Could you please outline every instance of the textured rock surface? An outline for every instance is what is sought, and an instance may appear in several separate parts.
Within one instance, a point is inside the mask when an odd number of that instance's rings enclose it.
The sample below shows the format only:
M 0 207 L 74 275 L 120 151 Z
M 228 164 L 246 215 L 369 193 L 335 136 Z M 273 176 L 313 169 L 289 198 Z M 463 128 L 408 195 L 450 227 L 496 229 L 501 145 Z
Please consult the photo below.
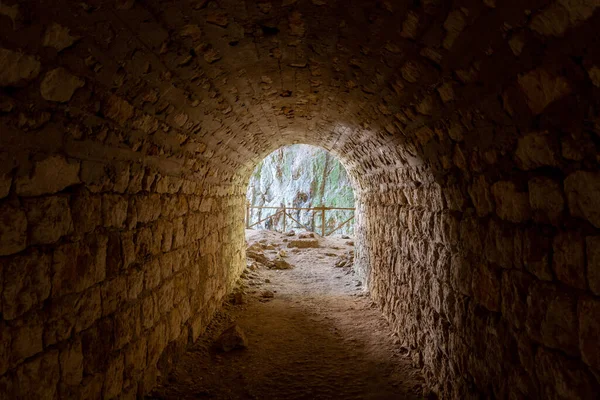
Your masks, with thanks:
M 600 290 L 597 247 L 600 234 L 600 106 L 597 2 L 576 0 L 507 2 L 407 2 L 287 1 L 259 7 L 255 2 L 144 1 L 32 2 L 3 1 L 0 7 L 0 297 L 0 398 L 34 399 L 125 398 L 148 392 L 186 346 L 197 339 L 245 266 L 243 221 L 246 185 L 254 169 L 265 156 L 284 145 L 302 143 L 321 146 L 340 159 L 354 185 L 357 209 L 355 269 L 426 377 L 427 386 L 441 398 L 594 398 L 598 392 L 597 315 Z
M 254 206 L 275 207 L 280 208 L 284 205 L 288 207 L 309 208 L 320 206 L 350 208 L 354 208 L 354 195 L 351 182 L 344 168 L 336 158 L 321 148 L 304 145 L 292 145 L 277 150 L 269 155 L 256 167 L 249 181 L 247 196 L 249 203 Z M 321 232 L 322 219 L 320 213 L 307 210 L 291 210 L 287 212 L 299 223 L 286 216 L 286 230 L 292 228 L 302 230 L 307 228 L 312 231 Z M 351 211 L 331 210 L 326 212 L 326 228 L 329 233 L 353 215 Z M 273 215 L 278 210 L 266 209 L 250 209 L 250 224 L 257 223 L 269 215 Z M 258 225 L 258 227 L 283 230 L 283 219 L 281 214 Z M 353 224 L 347 224 L 341 229 L 337 230 L 335 234 L 353 234 Z

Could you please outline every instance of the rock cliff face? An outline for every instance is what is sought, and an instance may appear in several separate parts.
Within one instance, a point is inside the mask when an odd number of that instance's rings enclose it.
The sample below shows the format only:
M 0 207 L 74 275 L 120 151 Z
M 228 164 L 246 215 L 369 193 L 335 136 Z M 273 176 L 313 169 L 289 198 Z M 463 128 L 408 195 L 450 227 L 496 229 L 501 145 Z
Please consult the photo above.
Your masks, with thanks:
M 324 206 L 329 207 L 354 208 L 354 195 L 351 183 L 345 169 L 337 159 L 324 149 L 308 145 L 291 145 L 279 149 L 267 156 L 256 168 L 250 179 L 247 194 L 248 201 L 252 206 L 309 208 Z M 306 229 L 322 233 L 321 212 L 302 210 L 293 210 L 288 212 L 298 223 L 286 217 L 286 229 Z M 354 214 L 351 210 L 326 210 L 326 233 L 331 231 Z M 275 209 L 251 209 L 250 220 L 252 225 L 278 211 Z M 262 222 L 255 227 L 283 230 L 283 217 L 277 216 L 272 219 Z M 337 234 L 351 234 L 353 230 L 353 223 L 349 223 L 333 233 Z

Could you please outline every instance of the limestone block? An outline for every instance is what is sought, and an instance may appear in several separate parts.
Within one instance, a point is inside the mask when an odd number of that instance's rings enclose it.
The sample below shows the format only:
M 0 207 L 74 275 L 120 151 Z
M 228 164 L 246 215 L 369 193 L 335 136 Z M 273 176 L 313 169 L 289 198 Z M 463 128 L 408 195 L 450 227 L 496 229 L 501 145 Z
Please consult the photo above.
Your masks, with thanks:
M 57 395 L 57 389 L 60 377 L 59 354 L 58 350 L 50 350 L 20 365 L 16 372 L 16 390 L 17 398 L 22 399 L 54 399 Z
M 181 193 L 184 194 L 188 195 L 192 195 L 196 194 L 198 189 L 199 185 L 197 182 L 190 180 L 186 179 L 185 181 L 184 179 L 181 189 Z
M 103 390 L 103 399 L 111 399 L 119 397 L 123 388 L 124 366 L 124 357 L 122 353 L 119 353 L 110 359 L 106 373 Z
M 17 321 L 18 325 L 12 330 L 11 360 L 13 364 L 14 364 L 39 353 L 43 351 L 43 323 L 40 315 L 34 313 L 28 315 L 26 319 Z
M 3 315 L 4 319 L 9 320 L 15 319 L 40 304 L 50 296 L 51 282 L 50 276 L 51 256 L 48 254 L 44 254 L 37 251 L 33 251 L 23 255 L 17 256 L 9 259 L 4 268 L 4 289 L 2 292 Z
M 81 182 L 85 184 L 88 190 L 93 193 L 98 193 L 112 190 L 114 186 L 114 182 L 111 178 L 111 170 L 110 166 L 100 162 L 86 160 L 81 163 Z
M 455 95 L 454 94 L 453 83 L 448 81 L 446 81 L 439 87 L 437 89 L 441 99 L 444 103 L 447 103 L 453 100 L 454 100 Z
M 74 225 L 74 229 L 77 234 L 82 235 L 93 231 L 102 224 L 101 203 L 101 197 L 90 195 L 86 193 L 82 193 L 72 196 L 71 203 L 71 213 Z
M 418 64 L 412 61 L 408 61 L 402 66 L 400 71 L 404 79 L 409 82 L 413 83 L 417 82 L 420 77 L 421 72 Z
M 454 43 L 460 34 L 466 26 L 467 22 L 464 13 L 459 9 L 450 12 L 443 26 L 447 32 L 446 36 L 443 42 L 443 47 L 448 50 L 452 48 Z
M 597 1 L 579 0 L 558 0 L 550 5 L 534 16 L 531 23 L 531 29 L 543 35 L 562 36 L 569 27 L 575 26 L 588 19 L 592 16 L 596 8 L 600 6 Z
M 553 277 L 550 265 L 551 243 L 551 238 L 547 235 L 535 228 L 524 230 L 522 248 L 523 264 L 526 269 L 532 273 L 539 279 L 549 281 L 553 280 Z M 515 242 L 515 247 L 518 245 Z
M 600 87 L 600 67 L 599 67 L 595 65 L 588 69 L 588 74 L 592 82 L 596 87 Z
M 36 78 L 39 74 L 41 66 L 40 62 L 33 57 L 22 53 L 0 48 L 0 87 L 15 86 L 25 82 L 28 82 Z
M 134 229 L 137 227 L 139 220 L 138 222 L 138 217 L 137 213 L 138 211 L 136 205 L 136 200 L 137 196 L 130 196 L 129 198 L 128 211 L 126 220 L 125 225 L 126 225 L 126 229 Z
M 501 287 L 500 282 L 500 273 L 489 266 L 484 264 L 481 264 L 474 268 L 472 276 L 472 290 L 475 300 L 489 310 L 496 312 L 500 311 L 500 291 Z
M 143 114 L 145 115 L 140 115 L 133 120 L 132 125 L 134 129 L 139 130 L 147 134 L 155 133 L 159 128 L 159 121 L 151 115 Z
M 190 303 L 189 296 L 185 293 L 185 298 L 180 302 L 178 306 L 181 316 L 182 322 L 182 326 L 188 322 L 192 314 L 191 304 Z
M 579 351 L 578 344 L 577 302 L 575 298 L 551 284 L 547 283 L 535 282 L 531 287 L 527 300 L 528 308 L 526 323 L 526 329 L 530 336 L 536 340 L 551 348 L 558 349 L 572 355 L 577 355 Z
M 472 288 L 473 266 L 469 260 L 461 254 L 453 254 L 451 258 L 451 279 L 452 287 L 454 288 L 459 292 L 467 296 L 472 296 Z
M 71 74 L 64 68 L 60 67 L 46 73 L 44 78 L 41 83 L 40 89 L 42 97 L 46 100 L 56 102 L 64 103 L 70 101 L 75 91 L 85 85 L 85 81 Z
M 596 172 L 578 171 L 566 177 L 564 184 L 565 192 L 567 196 L 570 213 L 574 216 L 587 219 L 593 225 L 597 228 L 600 228 L 600 209 L 597 204 L 600 204 L 600 173 Z
M 147 191 L 151 191 L 154 183 L 156 179 L 157 173 L 147 168 L 145 171 L 142 181 L 142 190 Z
M 517 34 L 510 37 L 509 41 L 509 45 L 514 55 L 518 57 L 522 52 L 525 45 L 524 39 L 524 35 L 522 34 Z
M 147 343 L 148 349 L 147 360 L 149 367 L 155 366 L 159 358 L 167 344 L 168 340 L 165 323 L 160 323 L 151 330 L 147 337 Z
M 175 210 L 177 207 L 177 197 L 175 196 L 162 196 L 161 203 L 162 201 L 162 216 L 166 218 L 172 218 L 175 214 Z
M 567 284 L 576 288 L 583 289 L 587 288 L 585 272 L 585 244 L 583 236 L 575 232 L 561 232 L 554 238 L 553 249 L 553 268 L 559 280 Z
M 452 186 L 444 188 L 443 193 L 445 199 L 446 205 L 447 203 L 449 209 L 455 211 L 463 211 L 465 206 L 466 200 L 465 195 L 462 191 L 458 186 Z
M 28 199 L 25 204 L 29 226 L 30 244 L 47 244 L 56 242 L 62 237 L 73 232 L 73 223 L 67 197 L 52 196 L 32 199 Z
M 148 262 L 144 266 L 144 289 L 152 291 L 155 288 L 161 283 L 161 264 L 157 258 L 153 260 Z M 165 254 L 162 258 L 168 257 Z M 170 273 L 166 276 L 170 276 Z
M 72 386 L 77 386 L 82 382 L 83 376 L 83 361 L 82 344 L 80 338 L 76 338 L 66 343 L 60 351 L 59 361 L 61 373 L 61 383 Z
M 496 211 L 499 217 L 506 220 L 517 223 L 526 221 L 530 216 L 529 196 L 527 192 L 518 192 L 514 184 L 508 181 L 500 181 L 493 184 L 491 189 L 496 203 Z
M 106 236 L 98 235 L 91 235 L 83 241 L 79 242 L 65 244 L 57 248 L 54 253 L 53 264 L 52 292 L 53 296 L 62 296 L 68 294 L 81 292 L 104 280 L 106 276 L 106 264 L 107 244 L 108 240 Z
M 490 193 L 490 186 L 486 179 L 484 175 L 479 175 L 474 181 L 474 182 L 469 188 L 469 194 L 472 200 L 478 215 L 478 216 L 482 217 L 487 215 L 494 210 L 494 205 L 493 200 Z
M 563 212 L 565 205 L 564 195 L 563 194 L 561 185 L 553 179 L 545 177 L 537 177 L 531 179 L 528 184 L 530 205 L 533 210 L 542 212 L 550 221 L 557 221 Z
M 0 376 L 4 375 L 9 368 L 10 364 L 11 344 L 11 330 L 3 321 L 0 325 Z M 0 394 L 2 394 L 2 382 L 0 382 Z
M 512 325 L 518 329 L 523 329 L 527 314 L 527 299 L 531 285 L 533 280 L 529 274 L 520 271 L 506 270 L 502 272 L 501 296 L 502 300 L 501 309 L 503 317 Z
M 152 230 L 149 228 L 142 228 L 136 232 L 134 241 L 135 245 L 135 251 L 136 259 L 140 260 L 152 254 L 152 249 L 153 241 Z
M 115 345 L 117 349 L 120 349 L 129 343 L 140 335 L 142 318 L 141 307 L 138 303 L 126 309 L 118 312 L 115 316 Z
M 533 133 L 530 133 L 523 137 L 519 138 L 517 148 L 515 154 L 515 158 L 517 162 L 524 170 L 528 170 L 544 166 L 556 166 L 557 162 L 555 157 L 555 153 L 550 143 L 548 133 L 540 132 Z
M 89 375 L 97 373 L 103 373 L 107 370 L 109 359 L 108 355 L 112 353 L 114 349 L 114 327 L 113 320 L 109 318 L 104 318 L 97 322 L 89 329 L 83 332 L 81 336 L 82 344 L 82 348 L 84 359 L 84 369 L 85 375 Z
M 134 194 L 140 192 L 142 189 L 142 183 L 145 173 L 145 169 L 139 164 L 133 164 L 130 168 L 130 177 L 127 189 L 127 192 Z
M 127 217 L 128 201 L 123 195 L 104 194 L 102 197 L 102 212 L 103 226 L 106 227 L 123 228 Z
M 175 289 L 173 279 L 171 281 L 164 283 L 162 287 L 158 290 L 157 304 L 157 308 L 160 314 L 160 315 L 164 315 L 168 313 L 172 309 L 174 301 L 174 291 Z
M 161 250 L 164 252 L 168 252 L 171 250 L 173 239 L 173 224 L 168 221 L 163 221 L 165 222 L 162 222 L 163 227 L 162 231 L 163 233 L 163 237 L 161 246 Z
M 156 255 L 160 254 L 161 252 L 163 237 L 163 233 L 164 235 L 163 229 L 164 225 L 159 222 L 154 224 L 152 230 L 151 254 Z
M 89 375 L 85 376 L 81 388 L 81 398 L 92 400 L 102 400 L 102 389 L 104 382 L 105 377 L 104 373 L 96 373 L 98 374 Z
M 127 278 L 128 297 L 128 301 L 134 301 L 138 299 L 144 288 L 144 272 L 140 270 L 134 269 L 130 271 L 130 273 Z
M 485 255 L 488 261 L 492 262 L 503 268 L 512 268 L 514 264 L 515 254 L 515 230 L 505 225 L 494 220 L 490 220 L 487 229 L 487 234 L 485 240 Z
M 600 314 L 600 301 L 591 297 L 584 297 L 579 300 L 578 308 L 579 320 L 579 348 L 584 362 L 597 370 L 600 370 L 600 346 L 598 346 L 598 339 L 600 336 L 600 321 L 598 317 Z
M 106 269 L 106 273 L 105 275 L 107 279 L 111 279 L 119 275 L 124 269 L 123 264 L 123 253 L 121 241 L 121 232 L 112 231 L 108 232 L 107 241 Z
M 156 322 L 160 316 L 156 308 L 156 301 L 155 296 L 151 295 L 142 299 L 141 308 L 142 306 L 142 318 L 143 316 L 142 325 L 144 330 L 148 329 L 154 326 Z
M 207 197 L 202 199 L 200 206 L 198 210 L 200 212 L 210 212 L 212 209 L 214 200 L 212 199 L 214 198 Z
M 136 249 L 134 241 L 134 232 L 122 232 L 121 235 L 121 241 L 123 261 L 123 269 L 126 269 L 133 264 L 136 260 Z
M 161 256 L 159 260 L 160 264 L 160 275 L 162 280 L 166 280 L 170 278 L 173 274 L 173 269 L 174 271 L 173 265 L 176 258 L 180 253 L 177 251 L 172 251 Z
M 166 193 L 173 194 L 178 193 L 181 188 L 183 184 L 183 180 L 181 178 L 172 176 L 161 176 L 157 179 L 156 186 L 156 193 Z
M 15 182 L 15 191 L 20 196 L 36 196 L 56 193 L 72 185 L 80 183 L 79 176 L 79 172 L 80 166 L 79 162 L 71 162 L 66 160 L 63 156 L 55 155 L 35 163 L 34 169 L 32 175 L 17 178 Z
M 88 290 L 82 293 L 69 295 L 52 302 L 49 313 L 44 332 L 44 343 L 47 345 L 52 345 L 69 338 L 73 333 L 77 333 L 88 328 L 101 317 L 101 293 L 100 288 L 96 287 Z
M 125 363 L 125 378 L 134 380 L 140 377 L 143 370 L 143 366 L 146 364 L 147 344 L 145 337 L 142 337 L 131 343 L 124 349 Z
M 43 46 L 56 48 L 55 49 L 59 52 L 67 48 L 72 46 L 79 38 L 70 35 L 70 29 L 66 27 L 60 25 L 56 23 L 51 23 L 46 30 L 44 37 L 42 42 Z
M 192 340 L 195 342 L 204 331 L 206 327 L 203 319 L 201 314 L 196 315 L 191 318 L 190 328 Z
M 587 278 L 589 287 L 594 294 L 600 295 L 600 236 L 590 236 L 586 238 L 587 258 Z
M 419 15 L 412 11 L 408 11 L 405 19 L 402 25 L 402 30 L 400 35 L 405 38 L 410 38 L 415 39 L 417 33 L 419 21 Z
M 188 295 L 188 280 L 187 282 L 188 276 L 187 271 L 176 275 L 173 280 L 174 286 L 174 290 L 173 303 L 178 304 L 182 302 Z
M 121 194 L 126 192 L 129 186 L 130 174 L 130 165 L 125 162 L 119 162 L 114 165 L 114 182 L 113 191 L 117 193 L 121 193 Z
M 535 359 L 536 367 L 535 371 L 540 384 L 540 390 L 539 394 L 541 398 L 556 399 L 593 399 L 596 385 L 582 363 L 578 361 L 568 358 L 557 352 L 553 352 L 542 347 L 540 347 L 537 352 Z
M 6 201 L 2 204 L 0 204 L 0 256 L 4 256 L 16 253 L 24 249 L 25 249 L 27 240 L 27 220 L 25 212 L 8 204 Z
M 103 112 L 105 117 L 111 119 L 115 121 L 121 125 L 123 125 L 134 115 L 134 110 L 133 106 L 126 101 L 117 96 L 113 95 L 104 103 Z
M 543 35 L 562 36 L 568 27 L 569 25 L 569 16 L 567 10 L 558 2 L 552 4 L 533 17 L 531 24 L 531 29 Z
M 161 196 L 157 194 L 148 194 L 150 195 L 135 196 L 135 206 L 137 213 L 137 221 L 141 223 L 146 223 L 151 222 L 157 220 L 161 216 L 162 208 L 161 208 L 164 201 L 161 201 Z
M 181 247 L 185 244 L 185 230 L 184 219 L 180 217 L 174 220 L 173 221 L 173 235 L 172 248 L 177 249 Z M 208 251 L 210 252 L 215 247 L 209 246 Z
M 101 286 L 102 304 L 102 315 L 105 316 L 115 313 L 127 300 L 127 281 L 126 276 L 122 275 L 110 280 L 104 281 Z
M 169 341 L 173 341 L 179 338 L 181 334 L 182 330 L 182 320 L 181 315 L 178 308 L 174 308 L 168 315 L 167 319 L 168 323 L 168 331 Z
M 9 194 L 12 183 L 12 177 L 8 174 L 6 174 L 0 173 L 0 199 L 5 198 Z
M 480 254 L 483 249 L 483 240 L 485 231 L 480 224 L 479 220 L 471 214 L 464 214 L 460 224 L 460 244 L 462 248 L 470 251 L 475 254 Z
M 533 70 L 526 74 L 518 77 L 518 82 L 526 96 L 527 103 L 534 115 L 540 114 L 551 103 L 571 93 L 571 89 L 570 85 L 566 79 L 560 76 L 555 76 L 543 69 Z
M 174 216 L 183 216 L 188 213 L 188 204 L 187 200 L 185 196 L 173 196 L 174 206 L 174 208 L 172 214 Z

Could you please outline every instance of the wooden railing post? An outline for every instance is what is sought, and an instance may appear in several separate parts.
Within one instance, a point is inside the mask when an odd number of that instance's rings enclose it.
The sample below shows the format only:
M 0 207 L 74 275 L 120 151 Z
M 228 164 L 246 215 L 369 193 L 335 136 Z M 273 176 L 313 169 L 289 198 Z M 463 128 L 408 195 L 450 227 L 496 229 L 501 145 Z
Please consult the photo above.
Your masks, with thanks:
M 322 237 L 325 237 L 326 230 L 325 227 L 325 206 L 323 205 L 321 206 L 322 212 Z
M 277 207 L 254 206 L 249 202 L 246 203 L 246 229 L 251 229 L 255 226 L 260 224 L 265 221 L 270 221 L 266 229 L 277 231 L 278 227 L 273 225 L 275 218 L 281 213 L 283 213 L 283 231 L 287 231 L 287 218 L 290 218 L 297 224 L 308 231 L 316 232 L 318 230 L 316 224 L 316 216 L 317 212 L 321 211 L 321 234 L 323 238 L 327 234 L 326 219 L 326 211 L 331 210 L 349 210 L 353 212 L 353 215 L 328 233 L 331 234 L 344 226 L 355 218 L 355 208 L 327 207 L 323 205 L 311 208 L 293 207 L 287 207 L 285 204 Z M 292 216 L 287 214 L 288 210 L 312 211 L 312 224 L 309 228 L 303 224 Z M 259 214 L 257 222 L 252 223 L 251 218 L 251 209 L 268 210 L 276 210 L 275 214 L 266 217 L 261 219 L 261 215 Z M 277 223 L 279 222 L 279 218 L 277 218 Z M 335 218 L 332 222 L 336 222 Z
M 246 205 L 246 229 L 249 229 L 250 227 L 250 209 L 251 203 L 248 201 Z

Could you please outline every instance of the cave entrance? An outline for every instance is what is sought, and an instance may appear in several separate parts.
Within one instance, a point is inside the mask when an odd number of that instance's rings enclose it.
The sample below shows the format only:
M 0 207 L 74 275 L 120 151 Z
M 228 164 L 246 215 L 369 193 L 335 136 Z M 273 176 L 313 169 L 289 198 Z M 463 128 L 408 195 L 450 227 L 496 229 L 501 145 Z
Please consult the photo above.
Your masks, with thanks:
M 289 277 L 296 276 L 287 282 L 293 286 L 299 281 L 305 281 L 304 288 L 321 292 L 325 287 L 315 283 L 312 279 L 318 271 L 320 281 L 329 282 L 333 285 L 339 284 L 340 274 L 351 275 L 350 279 L 354 279 L 354 255 L 355 195 L 351 178 L 344 167 L 336 157 L 321 147 L 301 144 L 295 144 L 277 149 L 258 164 L 250 178 L 247 190 L 246 222 L 247 266 L 252 272 L 262 269 L 277 270 L 296 269 Z M 349 280 L 346 284 L 353 287 L 362 287 L 362 282 Z
M 247 193 L 246 229 L 266 229 L 283 233 L 300 232 L 313 232 L 321 236 L 352 236 L 354 232 L 355 199 L 351 181 L 344 167 L 334 155 L 319 147 L 301 144 L 280 147 L 265 158 L 255 169 L 249 181 Z

